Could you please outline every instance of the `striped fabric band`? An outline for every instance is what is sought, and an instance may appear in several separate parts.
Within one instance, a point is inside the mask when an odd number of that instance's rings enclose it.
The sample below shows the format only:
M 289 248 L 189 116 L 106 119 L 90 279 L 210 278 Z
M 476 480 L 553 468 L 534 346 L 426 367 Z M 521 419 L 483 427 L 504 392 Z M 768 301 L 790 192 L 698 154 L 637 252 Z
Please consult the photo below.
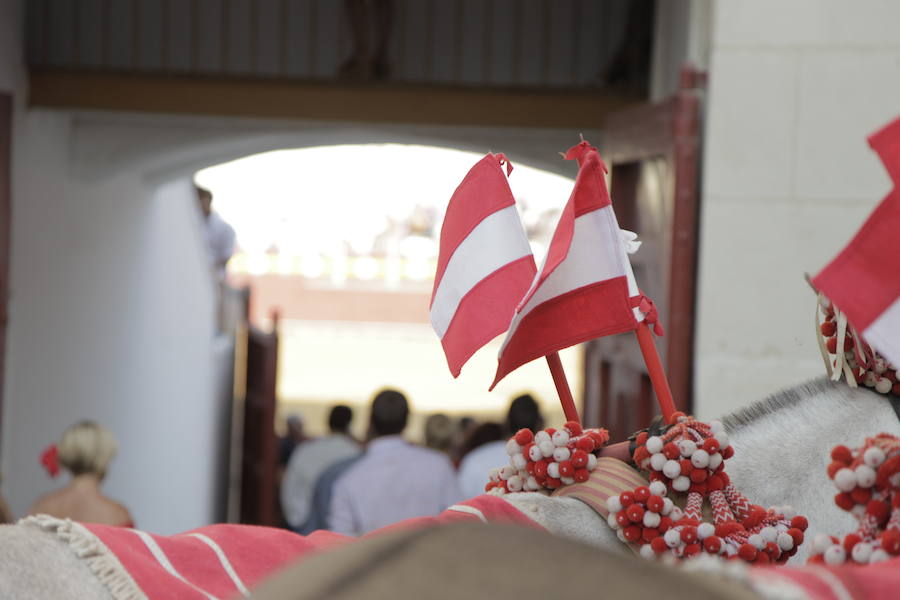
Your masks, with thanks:
M 597 468 L 592 472 L 588 481 L 584 483 L 577 483 L 559 488 L 553 492 L 551 496 L 568 497 L 573 497 L 587 504 L 596 512 L 606 520 L 609 513 L 605 502 L 610 496 L 617 495 L 625 491 L 630 491 L 637 487 L 648 485 L 648 481 L 641 476 L 639 472 L 622 461 L 611 457 L 600 457 L 597 463 Z

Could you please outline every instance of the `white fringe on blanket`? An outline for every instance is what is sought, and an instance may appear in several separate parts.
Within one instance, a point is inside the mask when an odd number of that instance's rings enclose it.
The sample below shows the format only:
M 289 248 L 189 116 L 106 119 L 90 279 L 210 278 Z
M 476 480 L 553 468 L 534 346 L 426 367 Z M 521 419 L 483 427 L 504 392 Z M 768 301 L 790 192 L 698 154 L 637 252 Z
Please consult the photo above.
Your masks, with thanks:
M 115 600 L 149 600 L 112 551 L 88 529 L 81 525 L 68 519 L 61 519 L 43 514 L 23 518 L 18 521 L 18 525 L 32 526 L 52 534 L 64 542 L 77 558 L 83 561 L 90 571 L 108 591 Z

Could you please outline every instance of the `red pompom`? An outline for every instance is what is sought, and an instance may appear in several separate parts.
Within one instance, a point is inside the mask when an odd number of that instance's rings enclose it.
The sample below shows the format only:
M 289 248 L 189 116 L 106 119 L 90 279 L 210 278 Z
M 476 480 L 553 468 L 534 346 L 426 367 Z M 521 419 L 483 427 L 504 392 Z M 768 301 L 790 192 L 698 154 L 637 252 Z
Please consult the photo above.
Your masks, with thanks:
M 892 391 L 893 395 L 900 395 L 900 382 L 893 384 Z
M 590 473 L 586 468 L 582 468 L 576 470 L 573 476 L 576 482 L 581 483 L 587 482 L 590 478 Z
M 752 545 L 748 543 L 744 543 L 739 547 L 738 552 L 738 556 L 742 559 L 748 562 L 752 562 L 757 558 L 758 552 L 756 548 Z
M 596 448 L 593 439 L 589 436 L 583 436 L 578 439 L 576 443 L 576 448 L 581 451 L 588 453 L 592 452 Z
M 532 442 L 533 442 L 534 436 L 533 432 L 531 430 L 522 428 L 515 435 L 515 440 L 520 446 L 524 446 Z
M 572 461 L 564 461 L 559 464 L 559 472 L 562 477 L 571 477 L 574 475 L 575 469 L 571 462 Z
M 634 489 L 634 499 L 638 502 L 645 503 L 650 496 L 650 489 L 646 486 L 640 486 Z
M 829 478 L 833 479 L 838 470 L 839 470 L 848 466 L 844 463 L 836 461 L 832 461 L 827 468 L 827 473 Z
M 850 553 L 855 545 L 859 543 L 863 539 L 857 533 L 851 533 L 844 537 L 843 546 L 846 552 Z
M 831 337 L 826 340 L 825 346 L 829 354 L 836 354 L 837 348 L 837 341 L 836 337 Z
M 748 515 L 742 522 L 742 524 L 746 529 L 751 530 L 761 523 L 764 518 L 765 518 L 766 512 L 762 507 L 756 505 L 752 505 Z
M 629 542 L 636 542 L 640 539 L 642 534 L 642 530 L 640 526 L 635 525 L 631 525 L 624 528 L 623 533 L 625 539 Z
M 799 529 L 801 531 L 805 531 L 808 527 L 808 521 L 805 516 L 800 515 L 796 515 L 791 519 L 790 523 L 790 527 Z
M 847 446 L 843 445 L 839 445 L 834 447 L 831 453 L 832 460 L 846 464 L 845 466 L 851 463 L 853 459 L 852 454 L 850 450 Z
M 770 557 L 765 552 L 759 552 L 753 562 L 759 564 L 768 564 L 770 561 Z
M 547 427 L 549 428 L 545 428 L 545 432 L 546 431 L 548 435 L 552 437 L 553 435 L 556 431 L 556 429 L 552 427 Z
M 623 507 L 626 507 L 630 505 L 634 502 L 634 497 L 631 491 L 624 491 L 619 496 L 620 502 Z
M 606 429 L 593 430 L 593 429 L 588 432 L 589 437 L 591 437 L 595 444 L 595 448 L 599 448 L 605 445 L 609 439 L 609 435 Z
M 572 453 L 570 461 L 575 468 L 580 469 L 586 466 L 588 461 L 588 453 L 579 449 L 577 449 Z
M 834 500 L 836 505 L 842 509 L 846 511 L 851 511 L 855 504 L 850 494 L 845 492 L 835 494 Z
M 635 438 L 635 444 L 639 446 L 644 445 L 649 437 L 647 431 L 640 431 Z
M 677 411 L 673 413 L 672 414 L 669 421 L 669 422 L 673 424 L 678 422 L 679 419 L 683 417 L 687 417 L 685 413 L 681 411 Z
M 569 431 L 570 435 L 574 436 L 578 436 L 582 434 L 583 430 L 579 422 L 573 421 L 567 421 L 565 424 L 565 428 Z
M 711 454 L 717 453 L 720 447 L 718 440 L 714 438 L 710 437 L 710 438 L 705 439 L 702 445 L 702 449 Z
M 664 499 L 660 496 L 654 495 L 650 495 L 646 501 L 646 505 L 649 510 L 653 512 L 660 513 L 664 506 Z
M 693 466 L 690 459 L 682 458 L 679 462 L 681 469 L 680 474 L 685 476 L 689 476 L 694 467 Z
M 888 529 L 882 534 L 881 545 L 884 550 L 890 554 L 895 555 L 900 554 L 900 531 L 893 529 Z
M 708 470 L 704 468 L 700 469 L 699 468 L 695 468 L 690 471 L 690 478 L 692 482 L 697 483 L 701 483 L 707 480 L 708 476 Z
M 715 534 L 722 538 L 726 538 L 738 532 L 744 531 L 744 527 L 736 521 L 727 521 L 720 524 L 715 527 Z
M 786 532 L 792 537 L 795 547 L 800 546 L 803 542 L 805 537 L 803 531 L 797 528 L 791 528 Z
M 826 337 L 830 337 L 835 335 L 837 328 L 836 324 L 832 321 L 826 321 L 820 325 L 820 330 L 822 334 Z
M 658 527 L 659 531 L 664 534 L 667 531 L 673 526 L 673 522 L 671 518 L 667 516 L 662 516 L 660 519 L 660 523 Z
M 637 523 L 642 522 L 645 511 L 641 505 L 637 504 L 632 504 L 626 508 L 626 514 L 628 518 L 631 522 Z
M 709 476 L 706 482 L 708 491 L 716 491 L 724 489 L 725 485 L 724 481 L 720 474 L 716 474 Z
M 667 551 L 668 547 L 665 541 L 662 537 L 658 537 L 653 539 L 650 543 L 651 547 L 655 553 L 660 554 Z
M 642 539 L 646 542 L 650 542 L 660 536 L 659 529 L 655 528 L 644 527 L 642 531 Z
M 550 489 L 555 489 L 559 488 L 562 484 L 561 480 L 558 478 L 547 477 L 544 486 Z
M 667 458 L 671 460 L 677 460 L 680 456 L 680 451 L 677 445 L 673 442 L 669 442 L 664 445 L 663 449 L 663 453 Z
M 871 500 L 872 494 L 871 489 L 856 487 L 850 493 L 851 498 L 856 504 L 865 505 Z
M 536 463 L 529 461 L 526 464 L 525 468 L 526 472 L 530 475 L 534 475 L 534 468 Z
M 701 551 L 701 546 L 697 543 L 693 543 L 685 546 L 683 553 L 683 557 L 688 557 L 696 555 Z
M 879 500 L 871 500 L 866 507 L 866 514 L 872 516 L 879 525 L 883 525 L 890 513 L 890 507 L 886 502 Z
M 542 459 L 534 463 L 534 467 L 533 469 L 535 477 L 546 477 L 547 473 L 548 461 L 544 459 Z
M 734 454 L 734 450 L 733 446 L 729 445 L 728 447 L 724 449 L 721 453 L 724 459 L 726 460 L 731 458 Z M 724 466 L 724 463 L 721 465 L 719 466 Z
M 697 538 L 697 530 L 695 526 L 688 526 L 683 528 L 680 534 L 681 540 L 687 544 L 693 543 Z
M 617 523 L 622 527 L 628 526 L 631 522 L 627 515 L 626 510 L 623 509 L 616 513 L 615 519 Z
M 693 492 L 698 493 L 705 496 L 707 492 L 707 486 L 705 482 L 699 483 L 692 483 L 689 488 L 689 492 Z
M 720 550 L 722 546 L 722 541 L 719 537 L 715 536 L 709 536 L 703 540 L 703 546 L 705 550 L 709 553 L 713 554 L 717 554 Z

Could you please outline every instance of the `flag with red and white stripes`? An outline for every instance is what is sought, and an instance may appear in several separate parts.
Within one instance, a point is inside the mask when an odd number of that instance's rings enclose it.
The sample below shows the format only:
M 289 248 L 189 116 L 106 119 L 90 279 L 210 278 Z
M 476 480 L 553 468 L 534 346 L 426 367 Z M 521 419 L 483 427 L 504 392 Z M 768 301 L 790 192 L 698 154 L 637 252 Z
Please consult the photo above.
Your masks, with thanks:
M 489 153 L 472 167 L 451 198 L 441 230 L 438 262 L 430 307 L 430 320 L 442 344 L 451 373 L 456 377 L 467 360 L 482 346 L 507 330 L 516 306 L 531 283 L 536 272 L 535 262 L 506 178 L 513 169 L 502 154 L 494 155 Z M 502 164 L 506 164 L 507 174 L 503 173 Z
M 872 347 L 895 365 L 900 365 L 900 117 L 869 138 L 869 143 L 881 159 L 894 182 L 894 189 L 876 208 L 851 241 L 832 262 L 813 279 L 813 285 L 847 315 L 847 319 Z
M 572 193 L 562 213 L 543 265 L 527 293 L 518 306 L 499 356 L 499 363 L 492 389 L 506 375 L 523 364 L 561 349 L 595 338 L 634 330 L 645 316 L 640 307 L 649 314 L 655 312 L 650 301 L 642 296 L 636 284 L 626 249 L 631 242 L 619 228 L 605 181 L 606 168 L 596 150 L 585 141 L 567 151 L 566 158 L 579 160 L 580 168 Z

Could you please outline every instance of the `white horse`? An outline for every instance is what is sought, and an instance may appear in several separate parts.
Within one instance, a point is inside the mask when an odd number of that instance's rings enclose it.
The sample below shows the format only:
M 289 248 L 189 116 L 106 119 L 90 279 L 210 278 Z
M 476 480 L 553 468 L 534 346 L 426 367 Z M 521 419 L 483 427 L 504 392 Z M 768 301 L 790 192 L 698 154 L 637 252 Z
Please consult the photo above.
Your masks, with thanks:
M 900 436 L 900 419 L 886 397 L 864 388 L 852 389 L 845 384 L 822 379 L 801 384 L 723 418 L 736 454 L 726 464 L 726 470 L 737 487 L 753 502 L 766 507 L 789 505 L 809 519 L 808 537 L 816 533 L 843 534 L 855 528 L 853 519 L 833 503 L 835 488 L 826 473 L 832 447 L 840 443 L 852 447 L 861 445 L 865 438 L 884 431 Z M 111 597 L 69 548 L 54 536 L 34 527 L 18 526 L 0 526 L 0 598 L 79 598 L 107 600 Z M 626 551 L 606 522 L 584 503 L 572 498 L 554 498 L 535 493 L 508 494 L 505 499 L 552 532 L 616 552 Z M 792 560 L 793 564 L 803 563 L 812 543 L 806 542 Z

